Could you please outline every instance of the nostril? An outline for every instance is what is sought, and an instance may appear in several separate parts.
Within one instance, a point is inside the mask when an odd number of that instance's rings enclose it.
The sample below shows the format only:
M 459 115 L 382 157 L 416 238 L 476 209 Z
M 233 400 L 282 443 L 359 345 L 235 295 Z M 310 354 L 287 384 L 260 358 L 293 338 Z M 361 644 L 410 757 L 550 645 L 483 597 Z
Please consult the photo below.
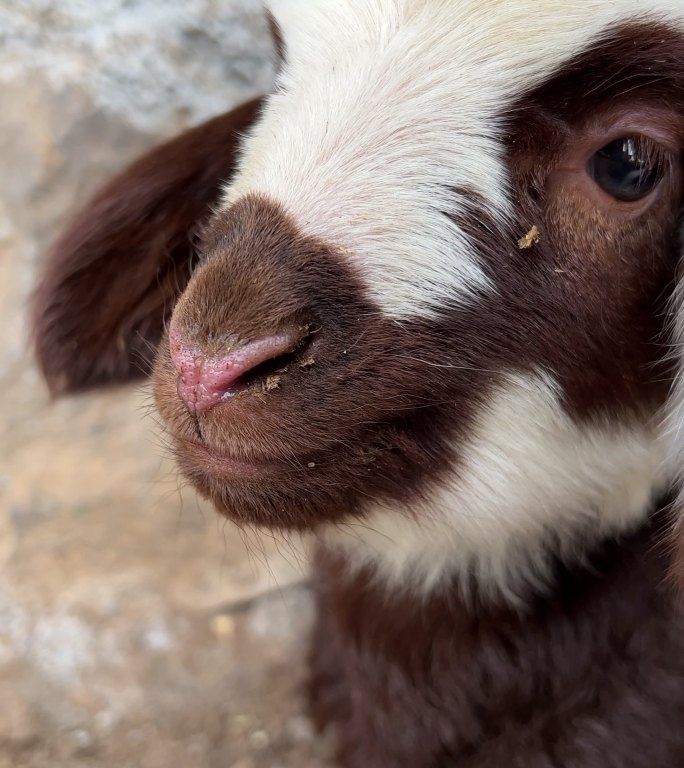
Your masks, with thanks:
M 292 350 L 270 358 L 249 369 L 234 382 L 233 389 L 237 390 L 246 388 L 253 384 L 283 372 L 301 350 L 302 345 L 298 345 Z
M 211 358 L 204 361 L 202 376 L 203 381 L 207 384 L 212 384 L 223 391 L 231 389 L 234 385 L 250 377 L 256 378 L 260 372 L 267 373 L 269 369 L 278 367 L 279 361 L 293 354 L 300 341 L 300 337 L 292 333 L 282 333 L 270 337 L 249 343 L 220 358 Z
M 178 385 L 178 394 L 193 414 L 210 408 L 239 390 L 285 366 L 305 345 L 307 329 L 293 328 L 251 342 L 222 354 L 206 356 L 199 349 L 189 346 L 175 329 L 170 333 L 170 346 L 172 359 L 179 374 Z

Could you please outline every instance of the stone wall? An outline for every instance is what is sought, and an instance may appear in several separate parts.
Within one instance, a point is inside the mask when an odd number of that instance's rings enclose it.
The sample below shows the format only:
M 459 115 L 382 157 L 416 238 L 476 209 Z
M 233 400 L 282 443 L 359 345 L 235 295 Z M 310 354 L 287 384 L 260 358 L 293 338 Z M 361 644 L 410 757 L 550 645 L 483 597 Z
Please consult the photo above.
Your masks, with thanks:
M 301 656 L 309 606 L 307 589 L 297 585 L 306 569 L 300 543 L 277 547 L 222 522 L 179 482 L 155 426 L 148 388 L 128 388 L 50 403 L 28 355 L 25 303 L 45 246 L 69 212 L 100 183 L 146 147 L 269 87 L 273 76 L 270 44 L 258 0 L 0 0 L 0 388 L 0 720 L 0 768 L 80 768 L 153 768 L 318 766 L 309 722 L 300 711 Z

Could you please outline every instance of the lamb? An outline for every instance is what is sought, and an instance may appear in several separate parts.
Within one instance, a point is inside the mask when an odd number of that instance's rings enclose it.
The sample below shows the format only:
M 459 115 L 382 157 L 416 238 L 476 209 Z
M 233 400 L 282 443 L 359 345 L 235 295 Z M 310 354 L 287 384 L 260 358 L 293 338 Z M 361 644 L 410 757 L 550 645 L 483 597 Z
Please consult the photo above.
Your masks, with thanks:
M 340 766 L 351 768 L 673 768 L 684 765 L 684 623 L 680 599 L 668 575 L 673 506 L 677 497 L 684 382 L 677 380 L 684 329 L 679 261 L 684 245 L 684 6 L 680 0 L 336 0 L 271 0 L 270 11 L 282 61 L 273 93 L 198 127 L 150 152 L 105 186 L 75 217 L 50 251 L 34 296 L 33 323 L 38 362 L 53 393 L 73 392 L 151 371 L 157 407 L 168 428 L 181 472 L 229 519 L 278 531 L 309 530 L 317 540 L 312 572 L 318 616 L 311 644 L 310 701 L 318 726 L 337 726 Z

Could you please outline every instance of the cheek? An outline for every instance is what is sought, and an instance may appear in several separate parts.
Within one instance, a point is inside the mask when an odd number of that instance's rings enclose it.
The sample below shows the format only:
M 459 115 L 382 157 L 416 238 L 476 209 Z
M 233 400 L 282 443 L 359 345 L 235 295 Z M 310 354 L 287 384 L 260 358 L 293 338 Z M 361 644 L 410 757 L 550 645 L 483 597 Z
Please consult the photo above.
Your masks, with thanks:
M 567 178 L 564 183 L 551 185 L 543 221 L 543 239 L 534 269 L 547 271 L 550 276 L 548 290 L 554 297 L 556 319 L 547 318 L 556 327 L 563 323 L 564 343 L 555 353 L 555 369 L 566 394 L 566 400 L 573 411 L 582 414 L 600 409 L 651 409 L 663 399 L 669 372 L 662 358 L 665 307 L 671 288 L 674 259 L 671 236 L 675 223 L 673 199 L 665 194 L 659 203 L 632 217 L 615 216 L 582 192 L 582 186 Z
M 584 185 L 568 183 L 552 189 L 545 215 L 545 230 L 552 254 L 553 268 L 559 284 L 575 294 L 578 310 L 594 319 L 615 313 L 630 312 L 636 307 L 650 307 L 670 276 L 672 267 L 670 234 L 673 230 L 674 218 L 671 205 L 654 205 L 647 211 L 632 217 L 616 216 L 596 205 L 593 198 L 583 194 Z
M 547 208 L 545 218 L 545 231 L 552 257 L 552 268 L 558 285 L 576 293 L 578 307 L 592 314 L 599 309 L 606 297 L 607 280 L 612 279 L 612 287 L 618 291 L 628 288 L 639 272 L 617 245 L 618 231 L 607 218 L 584 198 L 576 194 L 559 194 L 552 197 Z

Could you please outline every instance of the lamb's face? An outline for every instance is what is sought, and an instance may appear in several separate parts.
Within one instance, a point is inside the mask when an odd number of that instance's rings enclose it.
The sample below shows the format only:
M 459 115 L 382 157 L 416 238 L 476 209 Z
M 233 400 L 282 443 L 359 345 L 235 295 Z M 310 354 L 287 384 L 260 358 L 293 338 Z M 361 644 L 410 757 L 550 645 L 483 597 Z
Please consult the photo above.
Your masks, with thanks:
M 657 415 L 671 379 L 661 335 L 679 251 L 677 227 L 682 207 L 682 149 L 684 145 L 684 11 L 680 0 L 557 2 L 398 0 L 274 2 L 287 56 L 276 91 L 245 143 L 241 165 L 201 242 L 202 259 L 176 308 L 154 372 L 157 404 L 172 433 L 182 471 L 223 511 L 234 519 L 281 528 L 316 527 L 322 535 L 381 563 L 388 576 L 413 572 L 428 582 L 452 566 L 515 589 L 519 577 L 543 576 L 549 554 L 567 554 L 587 538 L 625 529 L 642 518 L 662 478 Z

